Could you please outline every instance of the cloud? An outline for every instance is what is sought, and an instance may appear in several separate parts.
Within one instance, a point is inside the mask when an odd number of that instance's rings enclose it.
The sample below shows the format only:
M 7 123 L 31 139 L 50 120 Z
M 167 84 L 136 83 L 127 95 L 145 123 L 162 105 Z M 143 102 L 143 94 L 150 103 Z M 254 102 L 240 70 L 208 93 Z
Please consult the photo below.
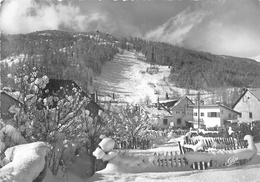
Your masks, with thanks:
M 260 2 L 256 1 L 239 1 L 229 0 L 231 1 L 211 2 L 205 2 L 200 4 L 194 8 L 188 8 L 180 13 L 169 19 L 161 25 L 147 32 L 144 37 L 149 40 L 160 41 L 200 51 L 210 52 L 214 54 L 228 55 L 242 57 L 252 57 L 260 55 Z
M 4 2 L 0 16 L 1 30 L 4 32 L 13 34 L 16 33 L 28 33 L 34 31 L 50 29 L 58 29 L 63 28 L 72 30 L 77 31 L 87 31 L 98 30 L 107 32 L 111 33 L 115 31 L 116 27 L 115 23 L 109 19 L 105 12 L 90 11 L 82 13 L 79 7 L 75 6 L 70 3 L 57 2 L 51 1 L 45 1 L 25 0 L 10 0 Z
M 259 34 L 260 30 L 259 29 L 257 33 L 256 31 L 242 25 L 226 25 L 223 23 L 218 21 L 214 21 L 209 24 L 207 33 L 205 34 L 204 41 L 205 45 L 202 49 L 207 49 L 207 51 L 213 52 L 216 54 L 222 54 L 235 55 L 241 57 L 251 57 L 259 54 L 260 52 L 260 39 Z
M 200 11 L 190 11 L 190 8 L 188 8 L 174 17 L 173 17 L 168 20 L 163 24 L 150 31 L 145 34 L 145 38 L 150 40 L 157 41 L 161 41 L 181 46 L 183 45 L 183 41 L 187 39 L 189 34 L 194 28 L 198 26 L 207 14 L 207 12 L 202 10 Z

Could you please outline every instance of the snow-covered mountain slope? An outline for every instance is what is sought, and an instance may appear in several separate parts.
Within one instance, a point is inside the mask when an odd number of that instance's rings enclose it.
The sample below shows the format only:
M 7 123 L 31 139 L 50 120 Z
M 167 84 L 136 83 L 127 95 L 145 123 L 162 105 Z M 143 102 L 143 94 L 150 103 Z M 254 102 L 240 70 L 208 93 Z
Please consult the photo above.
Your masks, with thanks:
M 186 89 L 177 88 L 172 84 L 168 82 L 168 77 L 170 73 L 170 68 L 167 66 L 158 66 L 159 70 L 157 74 L 150 74 L 146 72 L 147 68 L 151 65 L 138 59 L 141 57 L 145 57 L 134 51 L 130 51 L 124 50 L 121 54 L 117 54 L 113 60 L 105 64 L 102 69 L 102 74 L 94 79 L 94 83 L 99 92 L 103 95 L 114 93 L 117 100 L 136 103 L 148 97 L 150 98 L 152 102 L 156 102 L 159 94 L 159 98 L 164 98 L 167 92 L 170 97 L 173 97 L 179 95 L 183 95 L 186 93 Z M 194 91 L 195 94 L 198 91 Z

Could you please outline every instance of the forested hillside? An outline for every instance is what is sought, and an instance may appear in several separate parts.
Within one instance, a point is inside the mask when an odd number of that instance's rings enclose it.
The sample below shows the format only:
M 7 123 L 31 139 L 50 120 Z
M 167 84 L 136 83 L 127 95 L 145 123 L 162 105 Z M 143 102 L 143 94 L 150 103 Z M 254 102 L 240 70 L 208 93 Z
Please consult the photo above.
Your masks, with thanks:
M 26 63 L 30 65 L 28 72 L 36 66 L 41 75 L 45 74 L 52 78 L 73 79 L 82 87 L 86 90 L 90 86 L 92 86 L 94 76 L 101 74 L 102 65 L 107 61 L 112 60 L 115 54 L 119 53 L 119 47 L 125 49 L 134 49 L 144 54 L 146 58 L 141 60 L 149 62 L 151 61 L 152 50 L 154 50 L 154 63 L 160 65 L 168 65 L 171 69 L 171 73 L 169 77 L 170 82 L 174 82 L 176 86 L 189 89 L 212 89 L 222 87 L 260 87 L 260 63 L 250 59 L 227 56 L 219 56 L 204 52 L 194 51 L 171 45 L 166 43 L 147 41 L 140 38 L 126 38 L 118 39 L 108 34 L 97 32 L 79 32 L 75 33 L 52 30 L 40 31 L 27 34 L 10 35 L 2 34 L 1 39 L 1 79 L 3 86 L 15 86 L 9 73 L 14 76 L 17 66 L 25 64 L 22 60 L 27 60 Z M 19 59 L 18 64 L 11 64 Z
M 116 39 L 110 35 L 98 32 L 78 33 L 73 33 L 51 30 L 46 31 L 40 31 L 27 34 L 11 35 L 7 35 L 3 34 L 1 38 L 2 46 L 2 51 L 1 60 L 5 59 L 1 65 L 1 74 L 3 85 L 10 85 L 11 81 L 5 76 L 16 71 L 17 65 L 11 63 L 17 58 L 21 61 L 19 64 L 25 64 L 23 60 L 27 59 L 26 64 L 31 64 L 28 69 L 32 69 L 33 67 L 37 67 L 41 75 L 45 74 L 52 78 L 73 79 L 82 86 L 86 91 L 88 86 L 92 84 L 93 77 L 101 72 L 102 65 L 107 61 L 111 60 L 115 54 L 119 52 Z
M 164 43 L 158 42 L 146 41 L 139 38 L 130 38 L 124 41 L 129 41 L 132 45 L 132 47 L 138 51 L 141 51 L 146 57 L 146 61 L 150 62 L 151 60 L 152 50 L 154 50 L 155 63 L 161 65 L 167 65 L 171 67 L 171 71 L 170 80 L 174 82 L 177 86 L 185 88 L 202 89 L 222 87 L 260 87 L 260 63 L 250 59 L 244 58 L 240 58 L 228 56 L 220 56 L 211 54 L 206 52 L 202 52 L 190 50 Z

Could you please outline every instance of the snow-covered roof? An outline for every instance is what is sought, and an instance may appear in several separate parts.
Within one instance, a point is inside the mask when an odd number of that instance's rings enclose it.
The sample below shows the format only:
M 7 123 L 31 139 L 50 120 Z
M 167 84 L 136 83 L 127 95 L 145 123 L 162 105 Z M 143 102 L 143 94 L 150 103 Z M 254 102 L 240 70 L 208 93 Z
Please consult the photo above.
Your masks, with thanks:
M 183 96 L 183 97 L 176 99 L 171 99 L 160 101 L 159 102 L 160 104 L 164 106 L 169 110 L 170 110 L 177 106 L 182 100 L 186 99 L 190 100 L 191 103 L 193 103 L 187 96 Z
M 166 104 L 164 103 L 169 103 L 176 102 L 179 100 L 177 99 L 169 99 L 167 100 L 160 100 L 159 103 Z
M 163 108 L 159 109 L 155 107 L 153 107 L 141 106 L 143 110 L 144 109 L 148 114 L 160 115 L 167 116 L 171 116 L 171 114 L 167 111 L 164 109 Z
M 17 91 L 15 92 L 3 90 L 0 90 L 1 94 L 2 94 L 2 93 L 7 95 L 15 100 L 16 100 L 22 104 L 22 101 L 20 99 L 20 92 Z

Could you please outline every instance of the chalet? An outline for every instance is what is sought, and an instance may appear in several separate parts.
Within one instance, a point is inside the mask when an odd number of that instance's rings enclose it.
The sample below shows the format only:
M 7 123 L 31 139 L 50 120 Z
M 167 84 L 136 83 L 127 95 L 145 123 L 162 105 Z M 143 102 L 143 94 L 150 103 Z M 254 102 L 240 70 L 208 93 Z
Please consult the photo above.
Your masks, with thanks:
M 206 127 L 214 127 L 219 126 L 221 127 L 228 124 L 228 123 L 237 122 L 239 121 L 237 119 L 240 114 L 240 113 L 228 107 L 221 104 L 216 104 L 212 105 L 203 105 L 197 106 L 199 105 L 194 105 L 192 106 L 193 110 L 193 120 L 194 128 L 196 128 L 200 127 L 204 125 Z
M 188 107 L 195 104 L 186 96 L 176 99 L 168 99 L 163 101 L 159 101 L 160 105 L 160 107 L 166 109 L 170 114 L 171 112 L 171 117 L 167 117 L 164 122 L 166 122 L 166 119 L 171 121 L 171 126 L 173 126 L 178 128 L 185 127 L 189 127 L 189 125 L 188 121 L 191 121 L 193 118 L 193 109 L 190 107 Z
M 156 107 L 144 107 L 144 108 L 149 114 L 157 117 L 157 127 L 160 128 L 168 129 L 169 127 L 180 128 L 186 127 L 190 127 L 190 125 L 188 121 L 192 120 L 193 116 L 192 112 L 192 108 L 188 107 L 191 105 L 194 105 L 192 101 L 186 96 L 177 99 L 173 99 L 159 100 L 155 104 Z
M 259 121 L 260 123 L 260 89 L 245 89 L 245 90 L 239 98 L 235 103 L 232 108 L 237 111 L 241 113 L 240 117 L 238 117 L 239 122 L 248 122 Z
M 22 107 L 23 104 L 16 98 L 9 93 L 5 91 L 1 91 L 1 100 L 0 104 L 2 105 L 0 105 L 1 111 L 1 118 L 4 120 L 14 119 L 13 118 L 15 114 L 14 112 L 10 112 L 10 108 L 13 106 Z
M 154 118 L 156 123 L 155 127 L 158 128 L 163 129 L 167 129 L 171 126 L 173 122 L 171 113 L 164 109 L 159 109 L 156 107 L 140 106 L 143 111 L 149 116 L 147 117 Z
M 69 80 L 53 79 L 49 79 L 49 82 L 45 85 L 47 86 L 43 89 L 42 96 L 44 98 L 45 98 L 52 95 L 55 95 L 60 98 L 65 97 L 65 95 L 69 95 L 73 94 L 73 89 L 76 88 L 80 93 L 80 97 L 85 97 L 89 99 L 89 103 L 86 105 L 85 109 L 89 110 L 91 116 L 95 116 L 98 115 L 98 111 L 101 110 L 103 110 L 103 108 L 96 103 L 95 98 L 91 97 L 74 82 L 75 81 Z

